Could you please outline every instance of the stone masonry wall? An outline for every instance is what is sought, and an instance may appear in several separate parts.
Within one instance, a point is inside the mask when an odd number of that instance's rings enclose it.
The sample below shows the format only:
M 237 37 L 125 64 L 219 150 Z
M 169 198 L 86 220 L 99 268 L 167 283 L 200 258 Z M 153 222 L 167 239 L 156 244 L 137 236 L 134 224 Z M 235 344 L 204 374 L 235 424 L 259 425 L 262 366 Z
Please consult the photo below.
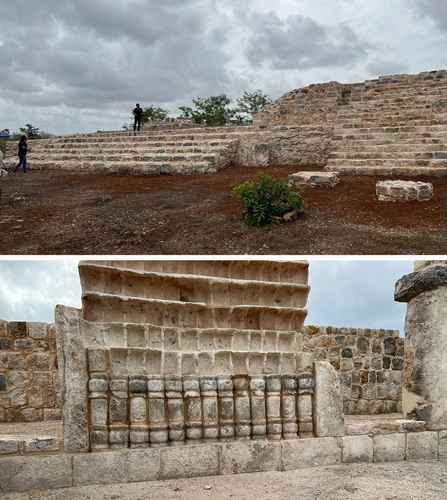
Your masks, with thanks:
M 344 403 L 344 414 L 370 414 L 393 413 L 402 411 L 402 378 L 404 362 L 404 339 L 399 336 L 399 331 L 308 326 L 304 330 L 304 351 L 313 352 L 316 360 L 328 360 L 340 373 Z
M 56 345 L 54 329 L 51 325 L 44 323 L 10 322 L 0 321 L 0 422 L 25 422 L 51 420 L 59 419 L 61 415 L 58 393 L 58 378 L 56 354 Z

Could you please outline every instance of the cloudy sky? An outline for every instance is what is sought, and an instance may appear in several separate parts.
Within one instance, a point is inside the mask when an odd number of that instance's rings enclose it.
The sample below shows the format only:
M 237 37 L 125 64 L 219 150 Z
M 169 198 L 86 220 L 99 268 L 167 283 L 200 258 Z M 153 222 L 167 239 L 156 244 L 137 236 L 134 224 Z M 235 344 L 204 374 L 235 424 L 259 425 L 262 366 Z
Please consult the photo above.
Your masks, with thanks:
M 399 329 L 402 333 L 406 306 L 393 301 L 394 284 L 401 276 L 412 271 L 412 261 L 315 261 L 311 263 L 310 282 L 312 289 L 308 306 L 309 312 L 307 324 L 330 326 Z M 81 293 L 76 259 L 65 259 L 56 261 L 0 261 L 0 319 L 52 322 L 55 304 L 61 304 L 80 308 L 80 297 Z
M 88 0 L 4 0 L 1 5 L 0 26 L 0 129 L 7 127 L 14 130 L 28 122 L 52 133 L 59 133 L 120 128 L 128 119 L 128 109 L 137 102 L 163 106 L 175 114 L 179 105 L 189 104 L 192 97 L 225 93 L 236 98 L 245 90 L 261 89 L 275 98 L 294 88 L 310 83 L 334 80 L 345 82 L 358 81 L 396 72 L 416 72 L 447 67 L 447 3 L 439 0 L 291 0 Z

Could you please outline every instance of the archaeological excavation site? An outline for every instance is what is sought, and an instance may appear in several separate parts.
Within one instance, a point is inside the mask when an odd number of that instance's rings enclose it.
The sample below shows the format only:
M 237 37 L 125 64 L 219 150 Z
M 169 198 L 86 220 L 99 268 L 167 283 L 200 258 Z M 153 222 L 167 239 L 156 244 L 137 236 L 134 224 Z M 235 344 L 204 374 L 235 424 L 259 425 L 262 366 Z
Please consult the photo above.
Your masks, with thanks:
M 408 304 L 404 337 L 397 331 L 305 325 L 309 292 L 309 262 L 302 261 L 139 261 L 107 260 L 79 262 L 82 291 L 81 309 L 56 305 L 54 324 L 0 321 L 0 493 L 63 488 L 74 486 L 121 483 L 273 471 L 286 471 L 341 464 L 364 464 L 426 460 L 447 460 L 447 330 L 447 261 L 417 262 L 414 271 L 397 281 L 394 300 Z

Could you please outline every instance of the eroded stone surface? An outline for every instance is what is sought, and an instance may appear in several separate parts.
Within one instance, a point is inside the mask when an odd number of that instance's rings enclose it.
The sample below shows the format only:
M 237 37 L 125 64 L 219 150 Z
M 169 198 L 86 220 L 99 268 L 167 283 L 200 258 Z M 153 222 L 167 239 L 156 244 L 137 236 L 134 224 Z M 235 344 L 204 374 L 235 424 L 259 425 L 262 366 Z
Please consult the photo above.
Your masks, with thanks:
M 333 188 L 341 181 L 337 172 L 324 172 L 304 171 L 289 175 L 289 188 L 299 188 L 310 187 L 312 188 L 321 187 Z
M 376 186 L 376 193 L 379 201 L 391 202 L 398 201 L 402 201 L 406 202 L 415 201 L 422 202 L 431 200 L 433 197 L 433 185 L 430 183 L 411 181 L 403 181 L 399 180 L 393 181 L 388 180 L 386 181 L 379 181 Z

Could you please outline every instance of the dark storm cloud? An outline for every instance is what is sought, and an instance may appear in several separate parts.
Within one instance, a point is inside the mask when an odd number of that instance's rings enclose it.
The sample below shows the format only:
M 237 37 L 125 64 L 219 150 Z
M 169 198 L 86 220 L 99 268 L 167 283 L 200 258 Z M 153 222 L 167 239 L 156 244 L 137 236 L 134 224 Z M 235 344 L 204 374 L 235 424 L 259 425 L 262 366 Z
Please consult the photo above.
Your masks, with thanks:
M 348 26 L 342 24 L 334 27 L 329 27 L 321 24 L 309 17 L 298 15 L 289 16 L 285 21 L 281 19 L 273 12 L 263 14 L 253 14 L 251 26 L 252 34 L 247 51 L 247 57 L 253 65 L 260 65 L 266 63 L 274 69 L 282 70 L 291 69 L 306 69 L 322 67 L 343 67 L 350 66 L 368 55 L 369 45 L 361 41 L 354 31 Z
M 166 102 L 218 88 L 227 81 L 225 66 L 228 57 L 222 48 L 225 37 L 224 31 L 211 22 L 209 9 L 205 9 L 207 0 L 194 0 L 186 2 L 178 0 L 132 0 L 126 1 L 110 0 L 84 0 L 68 1 L 42 0 L 30 6 L 29 0 L 18 0 L 3 7 L 0 22 L 0 83 L 2 87 L 2 97 L 31 105 L 52 105 L 65 104 L 78 108 L 108 105 L 140 99 L 155 102 Z

